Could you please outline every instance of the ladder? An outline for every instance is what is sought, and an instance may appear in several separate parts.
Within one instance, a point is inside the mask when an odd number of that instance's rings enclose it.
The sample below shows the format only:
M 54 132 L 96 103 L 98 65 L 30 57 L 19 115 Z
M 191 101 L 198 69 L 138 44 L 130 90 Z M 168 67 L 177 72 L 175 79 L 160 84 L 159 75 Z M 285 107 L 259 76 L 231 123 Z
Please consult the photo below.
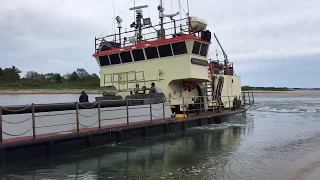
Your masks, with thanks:
M 135 84 L 139 84 L 142 82 L 146 87 L 146 82 L 144 74 L 144 71 L 130 71 L 126 72 L 122 72 L 116 73 L 104 74 L 104 86 L 109 87 L 113 87 L 117 88 L 117 91 L 122 92 L 126 92 L 133 91 L 135 87 Z
M 208 107 L 213 107 L 213 103 L 215 99 L 214 98 L 214 84 L 215 76 L 213 75 L 214 73 L 213 71 L 211 74 L 210 69 L 209 67 L 208 69 L 208 78 L 212 81 L 206 82 L 205 83 L 205 96 L 207 96 L 206 100 L 207 100 Z M 209 63 L 210 65 L 211 63 L 211 59 Z

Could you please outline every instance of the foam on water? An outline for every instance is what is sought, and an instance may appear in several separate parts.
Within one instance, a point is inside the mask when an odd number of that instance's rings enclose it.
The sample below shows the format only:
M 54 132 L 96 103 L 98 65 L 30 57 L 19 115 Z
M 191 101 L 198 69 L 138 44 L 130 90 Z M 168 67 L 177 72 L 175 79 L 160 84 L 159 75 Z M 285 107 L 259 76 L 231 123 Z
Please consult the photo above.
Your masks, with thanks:
M 316 109 L 310 109 L 294 108 L 278 108 L 267 106 L 266 107 L 262 107 L 255 109 L 258 111 L 268 112 L 285 113 L 315 113 L 319 111 Z

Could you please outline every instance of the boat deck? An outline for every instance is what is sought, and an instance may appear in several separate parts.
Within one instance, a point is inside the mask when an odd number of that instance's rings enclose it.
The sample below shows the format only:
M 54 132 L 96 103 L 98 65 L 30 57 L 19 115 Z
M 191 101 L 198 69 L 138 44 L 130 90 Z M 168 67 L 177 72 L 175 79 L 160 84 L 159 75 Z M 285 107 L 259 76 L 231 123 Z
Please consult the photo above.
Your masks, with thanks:
M 241 105 L 236 105 L 231 108 L 218 107 L 204 108 L 200 104 L 190 109 L 183 109 L 182 113 L 187 114 L 187 117 L 172 117 L 172 110 L 169 102 L 162 101 L 162 103 L 127 106 L 111 107 L 100 107 L 101 102 L 98 100 L 98 108 L 93 108 L 95 104 L 85 107 L 77 101 L 75 110 L 57 111 L 39 111 L 39 106 L 32 104 L 30 113 L 30 106 L 22 107 L 19 110 L 6 107 L 0 107 L 0 166 L 9 163 L 18 162 L 22 160 L 58 155 L 119 142 L 141 137 L 156 136 L 161 134 L 181 132 L 189 128 L 216 123 L 223 121 L 222 117 L 227 117 L 246 112 L 249 108 L 245 102 Z M 225 103 L 232 104 L 231 100 Z M 193 109 L 198 106 L 201 109 Z M 28 112 L 24 111 L 29 108 Z M 5 113 L 1 114 L 4 109 Z
M 97 127 L 88 127 L 80 129 L 79 128 L 79 132 L 77 132 L 77 129 L 75 129 L 67 131 L 56 132 L 52 133 L 47 133 L 34 136 L 36 137 L 30 136 L 17 137 L 5 139 L 1 143 L 0 141 L 0 145 L 5 144 L 9 144 L 9 143 L 26 141 L 33 140 L 37 139 L 37 140 L 41 139 L 45 139 L 51 137 L 58 137 L 62 135 L 70 134 L 83 133 L 101 130 L 105 129 L 118 128 L 122 128 L 131 126 L 136 125 L 158 124 L 164 123 L 168 121 L 173 121 L 173 120 L 177 122 L 187 121 L 195 117 L 207 116 L 211 116 L 213 115 L 217 116 L 222 115 L 220 116 L 226 115 L 232 111 L 230 110 L 225 110 L 221 112 L 215 112 L 211 111 L 205 112 L 200 113 L 199 115 L 189 114 L 187 118 L 165 118 L 149 120 L 144 120 L 136 122 L 130 122 L 129 124 L 125 123 L 107 125 L 105 126 L 101 126 L 101 128 Z

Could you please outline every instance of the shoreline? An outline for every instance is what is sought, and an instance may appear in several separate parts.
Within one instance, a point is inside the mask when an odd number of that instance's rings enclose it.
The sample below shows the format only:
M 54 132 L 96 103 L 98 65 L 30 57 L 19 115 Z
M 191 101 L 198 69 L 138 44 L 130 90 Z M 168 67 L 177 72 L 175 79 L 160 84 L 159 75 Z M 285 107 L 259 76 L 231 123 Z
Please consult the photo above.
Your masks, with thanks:
M 305 94 L 314 92 L 316 90 L 294 90 L 278 91 L 262 90 L 251 90 L 249 91 L 241 91 L 243 92 L 247 92 L 251 93 L 249 92 L 258 93 L 280 93 L 295 94 Z
M 79 94 L 82 92 L 80 91 L 84 91 L 88 94 L 102 94 L 103 92 L 103 90 L 93 90 L 75 89 L 57 89 L 59 90 L 53 89 L 2 89 L 4 90 L 0 90 L 0 95 L 12 95 L 35 94 Z
M 320 166 L 319 163 L 317 167 L 310 170 L 309 172 L 305 174 L 301 180 L 315 180 L 319 179 L 320 175 Z
M 93 89 L 87 89 L 89 90 L 81 89 L 0 89 L 0 95 L 10 95 L 37 94 L 80 94 L 82 90 L 83 91 L 84 91 L 88 94 L 102 94 L 103 92 L 103 90 Z M 304 94 L 313 92 L 315 90 L 296 90 L 280 91 L 260 90 L 253 90 L 251 91 L 241 91 L 243 92 L 247 92 L 252 93 L 250 92 L 257 93 L 282 93 L 293 94 L 291 93 L 298 94 Z

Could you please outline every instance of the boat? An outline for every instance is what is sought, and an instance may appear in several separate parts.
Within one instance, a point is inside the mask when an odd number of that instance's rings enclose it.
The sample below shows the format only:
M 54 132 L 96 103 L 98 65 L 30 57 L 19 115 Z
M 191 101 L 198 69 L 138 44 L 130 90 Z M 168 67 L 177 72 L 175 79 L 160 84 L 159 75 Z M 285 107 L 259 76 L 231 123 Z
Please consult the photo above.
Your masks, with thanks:
M 115 17 L 119 33 L 112 34 L 102 37 L 95 37 L 95 50 L 92 54 L 100 68 L 100 86 L 106 90 L 101 97 L 95 97 L 95 102 L 76 102 L 45 104 L 34 104 L 14 106 L 0 106 L 0 155 L 2 146 L 11 149 L 17 145 L 25 144 L 29 147 L 47 144 L 46 154 L 50 154 L 55 150 L 53 144 L 60 143 L 65 140 L 66 146 L 60 146 L 59 152 L 68 152 L 74 149 L 75 144 L 68 144 L 70 140 L 81 141 L 78 139 L 84 138 L 88 147 L 91 147 L 94 140 L 105 143 L 137 137 L 176 131 L 197 125 L 208 124 L 212 123 L 212 119 L 218 122 L 220 117 L 244 113 L 255 103 L 253 93 L 245 93 L 241 91 L 241 77 L 235 74 L 233 63 L 228 61 L 228 57 L 216 35 L 207 29 L 207 22 L 200 17 L 192 16 L 187 13 L 186 17 L 177 19 L 175 17 L 182 13 L 166 14 L 161 0 L 158 9 L 160 24 L 152 25 L 151 18 L 143 16 L 143 11 L 149 5 L 135 6 L 130 8 L 135 14 L 135 21 L 130 25 L 131 31 L 122 30 L 122 20 L 120 16 Z M 208 51 L 213 41 L 218 44 L 224 56 L 223 61 L 209 58 Z M 161 128 L 146 131 L 155 127 Z M 28 156 L 32 157 L 32 149 Z M 106 136 L 103 140 L 101 136 Z
M 208 52 L 212 40 L 211 31 L 207 29 L 207 22 L 201 18 L 187 14 L 186 18 L 175 20 L 175 16 L 179 15 L 180 12 L 172 14 L 165 14 L 164 7 L 160 4 L 158 7 L 160 24 L 156 26 L 152 26 L 151 19 L 143 16 L 143 9 L 148 7 L 148 5 L 139 6 L 131 8 L 136 14 L 136 20 L 129 26 L 134 30 L 130 31 L 122 32 L 122 20 L 119 15 L 116 18 L 119 30 L 119 34 L 113 34 L 103 37 L 95 38 L 95 53 L 92 55 L 96 60 L 100 68 L 100 86 L 108 89 L 105 96 L 95 98 L 98 100 L 107 100 L 116 98 L 125 99 L 149 99 L 152 82 L 161 89 L 164 97 L 169 99 L 170 106 L 173 114 L 183 114 L 188 108 L 192 106 L 193 101 L 198 103 L 204 110 L 213 109 L 229 109 L 236 105 L 240 107 L 242 94 L 241 89 L 241 80 L 240 76 L 236 76 L 233 67 L 233 63 L 228 61 L 227 56 L 215 34 L 214 37 L 221 49 L 225 58 L 222 64 L 217 60 L 208 60 Z M 226 104 L 222 102 L 230 102 L 230 97 L 234 100 L 234 104 Z M 173 26 L 173 33 L 168 33 L 172 28 L 163 28 L 166 26 Z M 178 27 L 176 27 L 176 22 L 180 22 L 180 31 L 177 32 Z M 142 33 L 151 28 L 154 33 Z M 111 92 L 118 95 L 106 95 Z M 171 20 L 164 24 L 166 18 Z M 212 96 L 207 98 L 204 96 Z

